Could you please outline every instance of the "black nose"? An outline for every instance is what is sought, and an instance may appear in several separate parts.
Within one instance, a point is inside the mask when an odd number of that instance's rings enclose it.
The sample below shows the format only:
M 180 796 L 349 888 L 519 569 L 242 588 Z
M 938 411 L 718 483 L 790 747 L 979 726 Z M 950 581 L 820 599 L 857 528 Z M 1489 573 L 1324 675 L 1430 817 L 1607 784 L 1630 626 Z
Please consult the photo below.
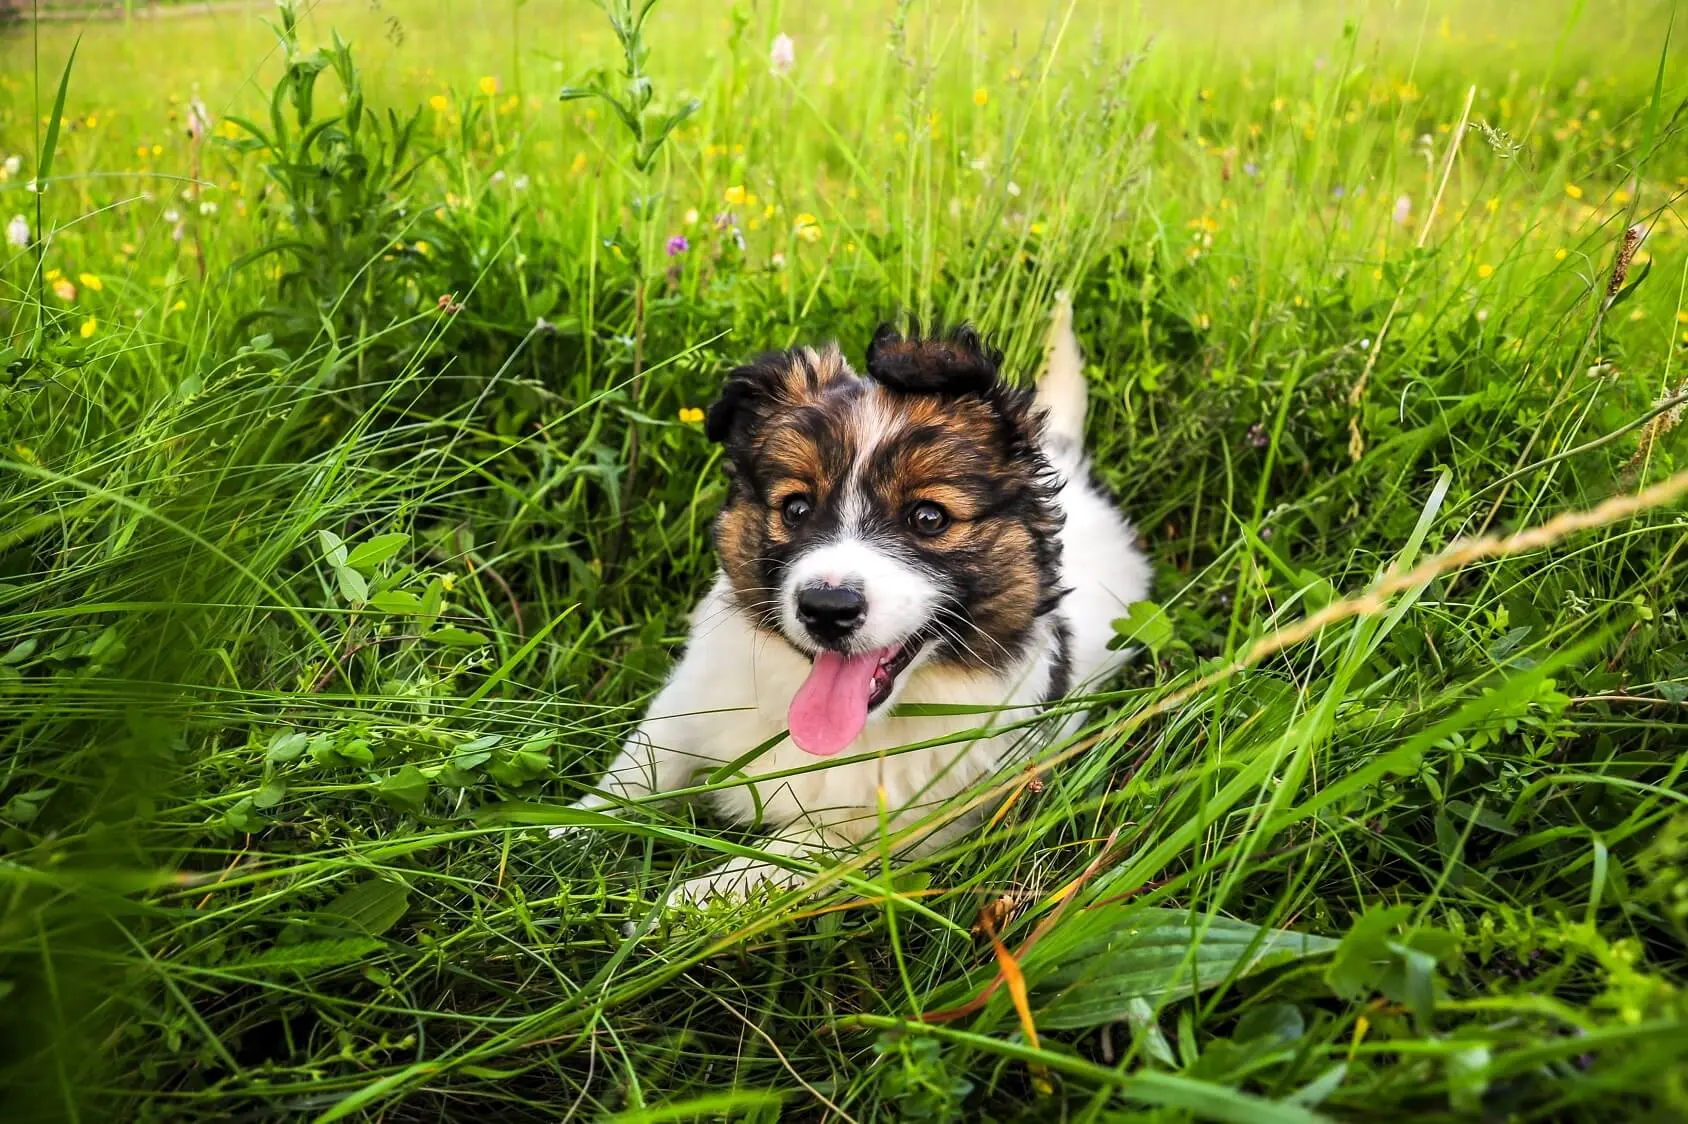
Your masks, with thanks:
M 842 640 L 859 627 L 865 617 L 867 606 L 866 598 L 856 589 L 846 586 L 839 587 L 819 585 L 800 590 L 797 600 L 797 616 L 816 640 L 825 643 Z

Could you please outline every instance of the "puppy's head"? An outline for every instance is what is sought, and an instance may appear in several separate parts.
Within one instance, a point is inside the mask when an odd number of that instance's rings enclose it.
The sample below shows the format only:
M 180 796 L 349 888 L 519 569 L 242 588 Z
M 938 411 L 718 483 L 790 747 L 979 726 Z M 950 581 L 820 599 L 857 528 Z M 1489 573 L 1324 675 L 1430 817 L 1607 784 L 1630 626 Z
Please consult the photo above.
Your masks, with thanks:
M 790 705 L 790 726 L 796 744 L 815 754 L 834 754 L 859 735 L 871 711 L 892 700 L 910 667 L 934 661 L 970 668 L 1001 669 L 1020 656 L 1036 622 L 1058 599 L 1055 481 L 1038 445 L 1040 418 L 1033 410 L 1031 392 L 1011 387 L 1000 379 L 997 356 L 968 328 L 937 337 L 909 338 L 882 327 L 869 347 L 865 378 L 855 373 L 835 347 L 769 353 L 734 371 L 708 416 L 707 433 L 725 447 L 733 485 L 715 530 L 718 552 L 742 610 L 759 629 L 778 634 L 814 661 L 812 670 Z

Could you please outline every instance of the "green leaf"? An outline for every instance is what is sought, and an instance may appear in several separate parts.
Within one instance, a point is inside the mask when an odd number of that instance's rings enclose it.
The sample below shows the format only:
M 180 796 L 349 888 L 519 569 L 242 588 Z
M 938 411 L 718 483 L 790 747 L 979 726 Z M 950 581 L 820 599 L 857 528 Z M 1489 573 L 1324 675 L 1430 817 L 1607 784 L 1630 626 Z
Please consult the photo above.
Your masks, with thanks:
M 395 532 L 377 536 L 352 548 L 344 564 L 364 573 L 372 571 L 376 566 L 394 556 L 410 542 L 409 534 Z
M 273 764 L 287 763 L 297 759 L 305 750 L 310 741 L 306 735 L 298 731 L 280 731 L 272 739 L 266 753 L 266 760 Z
M 426 638 L 432 641 L 454 647 L 472 648 L 484 645 L 488 642 L 482 634 L 454 626 L 447 625 L 427 634 Z
M 451 763 L 458 768 L 468 771 L 476 769 L 492 758 L 492 751 L 502 740 L 502 736 L 495 734 L 490 734 L 477 737 L 460 745 L 452 754 Z
M 1038 1026 L 1057 1030 L 1089 1027 L 1129 1018 L 1134 998 L 1161 1005 L 1283 962 L 1329 952 L 1339 944 L 1330 938 L 1262 927 L 1220 916 L 1204 917 L 1180 910 L 1121 906 L 1092 907 L 1067 920 L 1034 948 L 1021 964 L 1031 988 Z
M 1112 622 L 1119 640 L 1116 646 L 1137 645 L 1148 649 L 1152 655 L 1157 655 L 1174 637 L 1174 628 L 1168 616 L 1160 606 L 1150 601 L 1140 601 L 1130 605 L 1123 617 Z
M 408 908 L 409 888 L 403 882 L 386 878 L 375 878 L 350 887 L 318 911 L 320 915 L 347 923 L 371 937 L 379 936 L 391 929 L 404 915 Z
M 369 607 L 382 612 L 398 615 L 413 615 L 421 613 L 423 606 L 423 600 L 416 594 L 401 590 L 388 590 L 371 595 L 368 600 Z
M 403 809 L 415 812 L 421 811 L 429 786 L 428 778 L 414 765 L 408 764 L 376 783 L 375 789 L 382 798 Z
M 368 583 L 362 574 L 348 565 L 336 566 L 334 571 L 340 592 L 348 602 L 362 602 L 368 598 Z
M 45 191 L 52 169 L 62 122 L 69 80 L 81 38 L 80 33 L 73 46 L 62 73 L 38 158 L 35 180 L 38 191 Z M 37 237 L 42 237 L 39 231 Z
M 278 805 L 285 795 L 287 788 L 286 783 L 276 778 L 272 778 L 264 783 L 253 796 L 252 801 L 254 807 L 263 810 L 271 809 Z
M 1391 907 L 1374 906 L 1359 917 L 1342 940 L 1335 956 L 1326 971 L 1326 981 L 1339 995 L 1352 999 L 1362 998 L 1370 994 L 1378 984 L 1393 958 L 1389 948 L 1389 939 L 1397 927 L 1411 915 L 1411 907 L 1400 905 Z
M 324 560 L 332 567 L 340 567 L 345 565 L 348 554 L 347 548 L 339 537 L 332 532 L 325 530 L 318 530 L 318 536 L 324 552 Z
M 276 947 L 254 956 L 218 965 L 219 970 L 231 972 L 309 971 L 354 963 L 365 959 L 372 953 L 384 947 L 384 941 L 371 938 L 305 941 L 293 945 Z

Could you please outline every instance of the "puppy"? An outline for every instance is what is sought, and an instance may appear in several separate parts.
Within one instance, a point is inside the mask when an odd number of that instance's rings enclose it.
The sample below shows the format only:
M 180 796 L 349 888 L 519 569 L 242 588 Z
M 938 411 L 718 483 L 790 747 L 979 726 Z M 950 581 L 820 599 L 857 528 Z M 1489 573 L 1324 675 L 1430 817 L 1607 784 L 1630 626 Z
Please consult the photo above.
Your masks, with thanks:
M 764 850 L 774 861 L 733 859 L 677 890 L 692 902 L 802 883 L 805 861 L 854 847 L 882 828 L 897 832 L 927 818 L 945 801 L 998 769 L 1026 740 L 1026 719 L 1081 685 L 1095 684 L 1118 668 L 1126 653 L 1108 650 L 1112 621 L 1148 590 L 1148 568 L 1128 524 L 1088 479 L 1083 445 L 1086 387 L 1069 307 L 1063 297 L 1054 315 L 1044 372 L 1034 392 L 1002 380 L 996 355 L 969 328 L 935 338 L 907 338 L 882 326 L 867 351 L 865 377 L 853 371 L 836 346 L 769 353 L 732 372 L 707 417 L 707 435 L 724 446 L 731 491 L 713 529 L 720 567 L 712 587 L 694 610 L 685 655 L 597 787 L 573 808 L 600 812 L 685 787 L 730 762 L 737 783 L 709 793 L 717 813 L 773 828 Z M 970 825 L 962 816 L 917 839 L 908 854 L 933 849 Z M 897 703 L 942 704 L 946 713 L 896 714 Z

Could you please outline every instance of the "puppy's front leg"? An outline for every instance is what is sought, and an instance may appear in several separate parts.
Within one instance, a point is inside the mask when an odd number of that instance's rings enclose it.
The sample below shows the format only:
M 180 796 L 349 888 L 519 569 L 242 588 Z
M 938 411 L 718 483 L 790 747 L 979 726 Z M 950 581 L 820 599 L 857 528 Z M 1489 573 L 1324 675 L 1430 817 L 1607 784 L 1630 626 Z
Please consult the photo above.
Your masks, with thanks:
M 788 864 L 761 858 L 736 856 L 677 887 L 670 900 L 700 905 L 717 898 L 744 898 L 762 886 L 775 893 L 799 886 L 811 876 L 799 863 Z M 830 865 L 838 852 L 853 848 L 861 834 L 837 823 L 803 819 L 781 826 L 771 837 L 760 841 L 760 851 L 774 859 L 802 860 L 804 865 Z M 873 813 L 863 808 L 859 814 L 871 826 Z
M 654 744 L 647 723 L 641 725 L 627 740 L 592 792 L 568 806 L 570 810 L 615 814 L 622 804 L 683 787 L 697 762 L 683 750 Z M 572 825 L 551 829 L 553 838 L 577 830 Z

